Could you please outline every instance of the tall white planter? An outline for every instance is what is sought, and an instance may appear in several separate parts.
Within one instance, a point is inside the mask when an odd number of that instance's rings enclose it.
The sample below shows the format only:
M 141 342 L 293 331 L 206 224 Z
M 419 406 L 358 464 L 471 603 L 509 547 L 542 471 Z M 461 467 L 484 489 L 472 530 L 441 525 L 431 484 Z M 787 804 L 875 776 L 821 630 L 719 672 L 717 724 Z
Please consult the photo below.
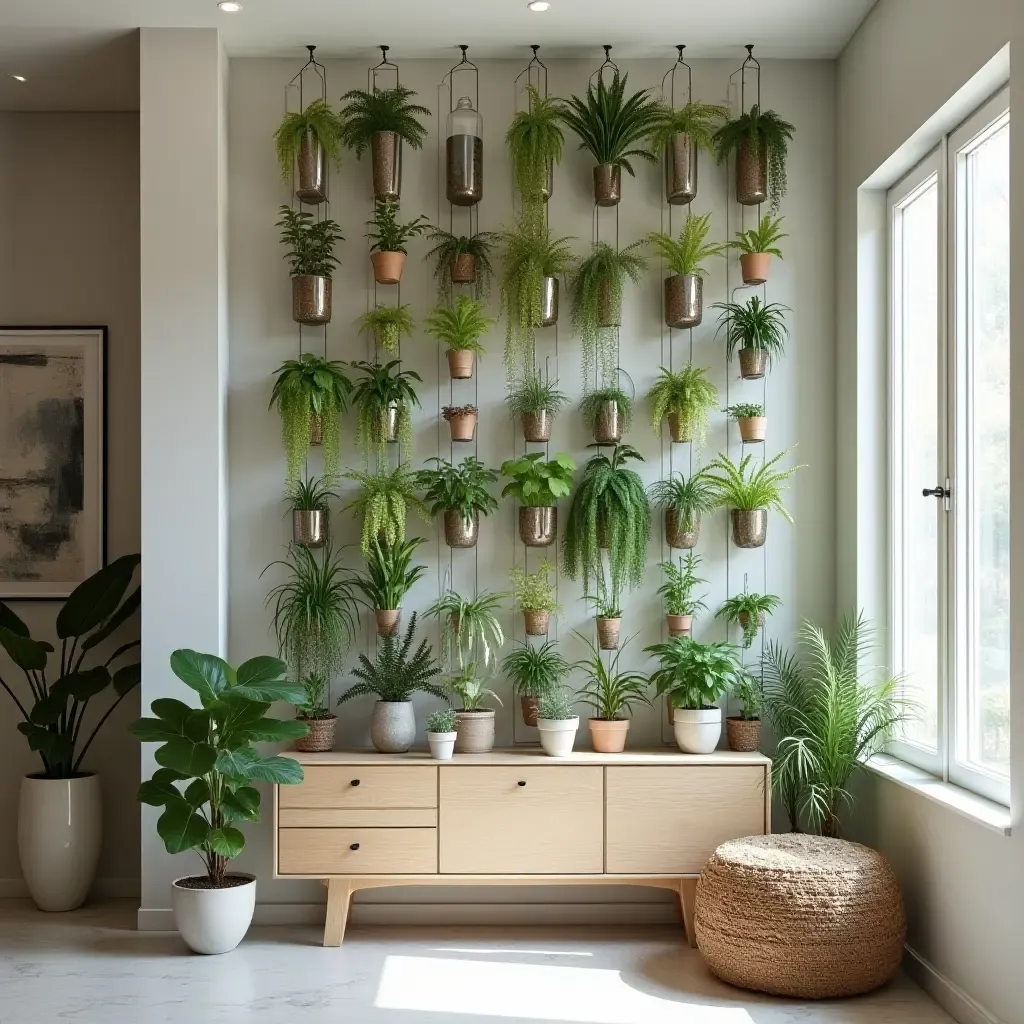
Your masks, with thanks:
M 84 902 L 94 878 L 101 844 L 102 830 L 101 790 L 98 775 L 87 775 L 71 779 L 48 779 L 29 776 L 22 779 L 18 817 L 18 845 L 22 872 L 31 896 L 37 906 L 43 911 L 67 911 L 75 909 Z
M 197 889 L 185 888 L 180 884 L 185 878 L 176 879 L 172 884 L 172 907 L 179 932 L 192 951 L 203 954 L 218 954 L 232 951 L 244 937 L 251 923 L 255 908 L 256 876 L 244 875 L 249 879 L 245 884 L 221 889 Z
M 568 757 L 572 752 L 579 722 L 578 716 L 570 719 L 552 720 L 538 718 L 537 725 L 541 745 L 546 754 L 555 757 Z
M 721 735 L 722 721 L 722 712 L 718 706 L 710 709 L 692 710 L 678 708 L 674 709 L 674 735 L 680 750 L 685 753 L 700 754 L 712 753 L 716 748 Z

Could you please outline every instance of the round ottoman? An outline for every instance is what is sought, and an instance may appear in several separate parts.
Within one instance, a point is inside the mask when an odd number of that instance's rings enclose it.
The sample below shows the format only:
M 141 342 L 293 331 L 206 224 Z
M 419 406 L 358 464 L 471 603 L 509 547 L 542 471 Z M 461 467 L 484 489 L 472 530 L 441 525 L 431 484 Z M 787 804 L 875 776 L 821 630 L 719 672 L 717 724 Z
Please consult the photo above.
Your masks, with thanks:
M 713 973 L 730 984 L 767 993 L 805 998 L 829 998 L 867 992 L 887 982 L 900 963 L 907 928 L 897 881 L 886 860 L 877 852 L 858 844 L 799 833 L 735 839 L 719 846 L 698 879 L 695 902 L 695 933 L 698 947 Z

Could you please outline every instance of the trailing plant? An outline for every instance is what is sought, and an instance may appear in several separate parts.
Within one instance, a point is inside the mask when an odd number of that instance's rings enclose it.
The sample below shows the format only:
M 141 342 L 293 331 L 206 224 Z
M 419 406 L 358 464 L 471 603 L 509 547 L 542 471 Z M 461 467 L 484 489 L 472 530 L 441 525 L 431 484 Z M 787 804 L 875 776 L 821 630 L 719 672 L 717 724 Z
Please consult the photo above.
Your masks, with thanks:
M 309 134 L 319 143 L 326 157 L 334 163 L 340 162 L 342 124 L 325 99 L 315 99 L 308 104 L 304 111 L 286 113 L 274 136 L 276 153 L 281 170 L 282 178 L 286 181 L 291 177 L 295 161 L 299 156 L 303 139 Z
M 407 515 L 411 510 L 427 522 L 429 517 L 426 507 L 416 494 L 418 487 L 417 475 L 400 465 L 393 470 L 379 470 L 373 473 L 350 471 L 343 475 L 361 486 L 361 494 L 346 506 L 345 512 L 351 510 L 362 518 L 361 539 L 361 550 L 364 556 L 369 556 L 374 539 L 381 540 L 389 546 L 405 540 Z
M 758 418 L 764 416 L 764 409 L 763 405 L 754 403 L 738 403 L 721 410 L 734 419 Z
M 449 692 L 459 697 L 462 705 L 461 710 L 466 711 L 477 711 L 484 710 L 484 703 L 490 698 L 497 702 L 499 706 L 503 703 L 495 692 L 484 685 L 484 680 L 476 673 L 474 664 L 469 664 L 446 681 L 446 686 Z
M 326 480 L 313 478 L 293 480 L 288 485 L 287 499 L 293 511 L 321 511 L 326 512 L 328 508 L 328 499 L 339 497 Z
M 710 227 L 711 214 L 697 215 L 690 213 L 684 221 L 677 240 L 662 231 L 648 234 L 648 240 L 656 249 L 666 268 L 671 274 L 707 276 L 709 272 L 705 264 L 710 258 L 725 256 L 729 248 L 728 244 L 710 242 L 706 240 Z
M 485 352 L 480 340 L 494 325 L 498 321 L 485 315 L 483 302 L 461 295 L 453 307 L 439 306 L 435 308 L 425 322 L 426 333 L 445 344 L 449 350 L 469 350 L 481 356 Z
M 761 682 L 758 677 L 747 671 L 742 670 L 737 673 L 730 695 L 741 702 L 741 718 L 745 721 L 755 721 L 760 720 L 764 696 Z
M 543 200 L 543 192 L 547 186 L 549 169 L 561 161 L 564 149 L 564 137 L 560 124 L 565 114 L 565 102 L 559 98 L 542 96 L 535 86 L 527 84 L 526 89 L 528 109 L 516 113 L 505 137 L 511 160 L 513 183 L 525 205 L 539 205 Z
M 457 467 L 446 459 L 434 457 L 426 461 L 436 463 L 435 468 L 421 470 L 416 473 L 416 486 L 425 490 L 424 500 L 432 517 L 449 510 L 457 511 L 466 525 L 470 524 L 476 512 L 486 517 L 497 509 L 498 503 L 489 489 L 497 480 L 498 474 L 475 457 L 471 456 L 464 459 Z
M 510 571 L 511 593 L 516 607 L 522 612 L 537 611 L 545 611 L 551 613 L 561 612 L 561 606 L 557 601 L 556 588 L 549 578 L 551 573 L 555 570 L 555 566 L 546 559 L 542 559 L 533 573 L 515 566 Z
M 579 409 L 585 424 L 589 431 L 593 432 L 598 418 L 602 411 L 602 407 L 609 402 L 613 402 L 617 404 L 623 431 L 627 432 L 631 428 L 634 400 L 628 393 L 618 385 L 610 385 L 587 391 L 580 402 Z
M 286 581 L 274 587 L 267 596 L 267 607 L 273 606 L 273 625 L 281 654 L 297 677 L 312 673 L 330 677 L 340 669 L 356 632 L 358 609 L 351 572 L 343 567 L 329 544 L 324 547 L 322 560 L 318 560 L 311 550 L 299 545 L 289 545 L 287 559 L 273 562 L 264 571 L 276 565 L 282 566 L 289 572 Z
M 453 590 L 447 590 L 430 608 L 427 614 L 438 618 L 441 623 L 442 658 L 446 666 L 452 666 L 454 656 L 460 669 L 474 670 L 479 661 L 486 670 L 496 657 L 496 653 L 504 644 L 504 633 L 498 619 L 501 601 L 505 594 L 483 591 L 468 600 Z
M 342 96 L 342 101 L 348 101 L 338 114 L 341 125 L 341 140 L 345 146 L 353 150 L 358 159 L 369 146 L 376 132 L 394 132 L 414 149 L 421 149 L 428 132 L 418 118 L 431 116 L 431 111 L 423 106 L 408 102 L 417 93 L 401 85 L 393 89 L 371 90 L 351 90 Z
M 358 696 L 373 694 L 381 701 L 401 703 L 409 701 L 416 692 L 424 692 L 447 702 L 447 694 L 441 686 L 431 681 L 440 674 L 440 668 L 429 644 L 425 639 L 420 642 L 414 653 L 410 654 L 415 636 L 417 616 L 414 611 L 402 638 L 396 632 L 382 637 L 375 657 L 372 663 L 365 654 L 360 654 L 357 666 L 351 670 L 357 681 L 338 698 L 337 704 L 340 705 Z
M 431 712 L 426 719 L 425 726 L 426 732 L 431 733 L 449 734 L 456 731 L 457 716 L 455 710 L 449 707 Z
M 754 467 L 752 455 L 745 455 L 737 466 L 727 455 L 720 454 L 707 466 L 707 472 L 718 506 L 741 510 L 765 509 L 778 511 L 792 524 L 792 518 L 781 500 L 785 483 L 801 466 L 795 466 L 785 470 L 778 470 L 774 468 L 779 461 L 789 454 L 788 449 Z
M 592 247 L 591 254 L 576 267 L 570 282 L 572 294 L 571 318 L 573 327 L 581 339 L 584 379 L 607 380 L 613 373 L 617 363 L 618 336 L 614 327 L 602 327 L 600 313 L 604 303 L 612 313 L 620 310 L 626 278 L 638 285 L 647 266 L 647 259 L 641 252 L 647 243 L 643 239 L 619 250 L 606 242 L 597 242 Z
M 568 721 L 577 717 L 573 712 L 573 704 L 569 694 L 563 688 L 559 687 L 549 692 L 539 696 L 537 708 L 537 718 L 549 721 Z
M 757 227 L 752 229 L 737 232 L 734 241 L 730 243 L 730 247 L 734 248 L 745 254 L 768 253 L 782 260 L 783 254 L 777 245 L 780 240 L 789 236 L 781 231 L 782 217 L 774 218 L 767 214 L 761 218 Z
M 780 303 L 764 303 L 755 294 L 745 304 L 733 303 L 715 303 L 714 308 L 722 310 L 717 334 L 726 331 L 727 355 L 731 361 L 735 347 L 766 352 L 769 364 L 783 355 L 788 337 L 788 331 L 785 325 L 785 314 L 790 308 Z
M 659 106 L 647 88 L 626 96 L 627 75 L 620 75 L 616 70 L 610 85 L 606 85 L 603 76 L 597 75 L 596 82 L 592 80 L 584 97 L 571 96 L 561 118 L 581 140 L 579 148 L 589 151 L 597 163 L 622 167 L 630 176 L 636 176 L 630 158 L 637 157 L 654 163 L 655 157 L 641 144 L 655 127 Z
M 411 381 L 422 382 L 422 377 L 414 370 L 394 370 L 401 365 L 401 360 L 392 360 L 383 365 L 361 361 L 352 362 L 351 367 L 364 375 L 353 384 L 352 399 L 357 411 L 357 427 L 356 442 L 368 460 L 371 453 L 376 453 L 378 461 L 384 461 L 388 436 L 389 410 L 397 410 L 397 439 L 407 460 L 411 451 L 411 407 L 421 405 Z
M 301 703 L 305 695 L 302 685 L 285 680 L 287 665 L 275 658 L 256 656 L 235 669 L 217 656 L 179 648 L 170 655 L 170 667 L 176 677 L 199 695 L 199 709 L 174 698 L 159 698 L 150 705 L 154 717 L 143 717 L 132 723 L 131 732 L 140 741 L 160 744 L 152 756 L 160 768 L 138 788 L 138 799 L 144 804 L 164 808 L 155 826 L 169 854 L 195 850 L 204 863 L 210 888 L 224 888 L 228 863 L 242 852 L 246 843 L 240 825 L 259 820 L 261 793 L 253 783 L 296 784 L 303 780 L 303 768 L 293 757 L 261 756 L 255 742 L 280 742 L 308 736 L 309 727 L 302 722 L 276 719 L 267 714 L 273 702 Z
M 714 149 L 714 135 L 717 125 L 728 117 L 728 109 L 724 106 L 695 101 L 691 101 L 677 110 L 664 103 L 658 103 L 652 122 L 649 139 L 651 153 L 658 158 L 676 133 L 688 135 L 695 149 L 710 152 Z
M 678 420 L 683 436 L 691 439 L 700 447 L 705 441 L 709 414 L 718 405 L 718 390 L 708 378 L 708 369 L 689 363 L 676 373 L 661 366 L 659 376 L 648 393 L 652 416 L 652 426 L 655 434 L 660 434 L 662 421 L 668 416 L 675 416 Z
M 479 299 L 489 291 L 494 271 L 490 260 L 500 235 L 494 232 L 477 232 L 470 236 L 454 234 L 441 228 L 434 228 L 427 238 L 434 246 L 423 259 L 435 261 L 434 276 L 438 284 L 439 298 L 443 301 L 450 299 L 452 293 L 451 264 L 459 255 L 470 255 L 474 257 L 476 273 L 473 289 L 475 298 Z
M 425 541 L 418 537 L 389 544 L 374 537 L 370 551 L 366 558 L 367 568 L 365 572 L 356 572 L 354 580 L 355 586 L 362 594 L 368 608 L 375 610 L 394 610 L 399 608 L 409 590 L 426 573 L 426 565 L 411 565 L 417 547 Z
M 764 711 L 779 738 L 773 760 L 772 787 L 780 794 L 794 830 L 799 828 L 801 814 L 812 828 L 830 837 L 840 835 L 840 811 L 854 801 L 847 784 L 852 774 L 889 742 L 898 726 L 916 713 L 916 707 L 903 696 L 903 676 L 892 676 L 887 669 L 873 669 L 862 675 L 861 667 L 875 646 L 873 631 L 862 615 L 844 617 L 833 641 L 828 640 L 821 629 L 806 620 L 797 632 L 797 641 L 803 656 L 798 657 L 773 643 L 769 644 L 764 660 Z
M 325 698 L 327 693 L 328 681 L 326 677 L 317 673 L 309 673 L 300 682 L 303 695 L 301 700 L 296 705 L 297 718 L 305 720 L 315 720 L 333 717 L 327 706 Z
M 283 204 L 279 209 L 281 218 L 276 225 L 282 229 L 281 243 L 290 247 L 285 257 L 290 266 L 290 273 L 293 277 L 306 275 L 330 277 L 341 261 L 334 254 L 334 248 L 338 241 L 344 240 L 337 223 L 330 218 L 314 223 L 312 214 L 301 210 L 296 211 Z
M 771 594 L 761 594 L 754 592 L 744 592 L 726 600 L 715 614 L 715 618 L 723 618 L 728 624 L 737 623 L 741 626 L 743 634 L 743 649 L 749 649 L 757 636 L 765 615 L 770 615 L 782 602 L 778 596 Z
M 631 460 L 644 460 L 631 445 L 615 445 L 611 456 L 599 452 L 588 461 L 580 484 L 573 498 L 563 539 L 563 556 L 566 573 L 570 579 L 582 578 L 584 589 L 588 591 L 601 566 L 601 540 L 609 543 L 608 558 L 609 582 L 613 593 L 640 586 L 644 578 L 649 530 L 650 508 L 642 480 L 627 464 Z
M 649 499 L 653 505 L 665 510 L 672 510 L 677 514 L 681 530 L 691 532 L 695 529 L 699 517 L 714 510 L 718 506 L 711 478 L 703 467 L 687 478 L 680 472 L 673 473 L 668 479 L 654 482 L 648 490 Z
M 647 695 L 649 680 L 644 674 L 636 671 L 619 671 L 619 660 L 625 648 L 635 637 L 631 637 L 624 641 L 619 649 L 610 653 L 606 664 L 599 649 L 584 634 L 574 631 L 574 635 L 586 645 L 590 653 L 588 657 L 575 663 L 572 667 L 583 670 L 586 680 L 583 687 L 576 691 L 575 698 L 591 707 L 595 712 L 594 717 L 601 720 L 620 720 L 631 714 L 633 706 L 637 703 L 651 705 Z
M 502 497 L 515 497 L 524 507 L 550 507 L 556 504 L 558 499 L 570 494 L 575 463 L 566 453 L 557 453 L 553 459 L 545 461 L 543 452 L 534 452 L 514 460 L 506 460 L 501 467 L 502 475 L 511 479 L 502 489 Z
M 339 470 L 340 424 L 341 414 L 347 409 L 352 383 L 343 371 L 344 363 L 334 360 L 326 360 L 307 351 L 296 360 L 287 360 L 277 369 L 269 407 L 277 406 L 282 422 L 282 433 L 286 456 L 286 477 L 290 482 L 297 479 L 309 450 L 313 416 L 319 419 L 322 429 L 324 477 L 328 480 L 335 478 Z
M 697 576 L 696 571 L 702 559 L 690 551 L 686 556 L 678 556 L 676 561 L 670 560 L 662 561 L 659 565 L 665 577 L 665 581 L 656 592 L 663 597 L 666 615 L 693 615 L 699 610 L 703 610 L 707 607 L 703 599 L 696 599 L 691 595 L 697 585 L 708 581 Z
M 376 201 L 374 207 L 374 219 L 367 222 L 372 228 L 365 236 L 371 240 L 370 252 L 394 252 L 407 253 L 406 244 L 411 238 L 421 236 L 431 228 L 425 215 L 420 215 L 408 222 L 401 223 L 397 219 L 400 204 L 394 202 Z
M 677 636 L 665 642 L 649 646 L 643 650 L 659 659 L 659 668 L 651 675 L 657 696 L 667 696 L 672 707 L 690 710 L 710 709 L 731 686 L 739 670 L 736 646 L 726 643 L 701 643 L 687 636 Z
M 518 647 L 505 657 L 502 663 L 502 670 L 512 683 L 515 693 L 521 697 L 542 697 L 558 690 L 560 682 L 568 675 L 572 667 L 557 650 L 555 642 L 547 641 L 535 648 L 517 640 Z
M 60 645 L 58 678 L 51 682 L 47 676 L 49 656 L 55 650 L 49 642 L 34 639 L 28 626 L 7 604 L 0 600 L 0 644 L 15 667 L 25 675 L 28 696 L 20 698 L 12 683 L 0 676 L 0 684 L 11 698 L 21 718 L 16 727 L 41 759 L 44 779 L 77 778 L 82 772 L 83 760 L 97 734 L 117 705 L 140 681 L 140 663 L 120 660 L 140 644 L 138 639 L 119 645 L 109 657 L 95 653 L 95 648 L 112 636 L 141 606 L 141 585 L 126 595 L 141 558 L 137 553 L 118 558 L 78 584 L 57 611 L 55 626 Z M 90 731 L 82 732 L 89 702 L 109 689 L 114 698 Z M 94 663 L 86 667 L 87 656 Z
M 714 141 L 719 163 L 725 162 L 731 153 L 738 151 L 742 142 L 746 142 L 751 152 L 755 156 L 763 151 L 767 154 L 768 186 L 769 207 L 772 214 L 777 213 L 780 204 L 787 191 L 787 166 L 788 145 L 796 128 L 772 110 L 763 110 L 755 103 L 749 111 L 725 123 L 715 132 Z
M 546 379 L 538 369 L 533 371 L 528 370 L 514 383 L 510 384 L 506 401 L 511 415 L 517 418 L 530 414 L 545 412 L 554 415 L 569 401 L 568 396 L 558 389 L 558 379 Z
M 378 305 L 372 310 L 361 316 L 357 321 L 360 333 L 373 333 L 377 341 L 384 350 L 393 354 L 397 353 L 402 335 L 411 336 L 414 328 L 414 321 L 408 304 L 395 306 Z

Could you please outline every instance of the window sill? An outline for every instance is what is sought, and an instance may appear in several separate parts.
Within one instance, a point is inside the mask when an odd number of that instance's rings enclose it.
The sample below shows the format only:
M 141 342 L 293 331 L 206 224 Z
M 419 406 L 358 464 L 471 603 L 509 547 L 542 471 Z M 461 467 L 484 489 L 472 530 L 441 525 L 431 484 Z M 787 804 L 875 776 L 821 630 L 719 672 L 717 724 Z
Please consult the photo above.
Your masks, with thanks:
M 1002 835 L 1011 836 L 1011 814 L 1009 808 L 977 795 L 963 788 L 941 780 L 930 774 L 892 756 L 879 754 L 870 758 L 864 765 L 871 771 L 960 815 Z

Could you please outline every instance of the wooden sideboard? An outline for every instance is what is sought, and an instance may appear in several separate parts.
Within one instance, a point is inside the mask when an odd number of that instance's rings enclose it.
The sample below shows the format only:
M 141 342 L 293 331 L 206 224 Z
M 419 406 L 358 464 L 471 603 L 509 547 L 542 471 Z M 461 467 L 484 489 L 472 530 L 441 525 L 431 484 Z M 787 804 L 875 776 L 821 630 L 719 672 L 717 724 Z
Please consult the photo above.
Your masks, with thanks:
M 301 785 L 274 787 L 274 877 L 322 879 L 328 888 L 324 946 L 338 946 L 343 939 L 352 893 L 360 889 L 405 885 L 576 884 L 638 885 L 671 889 L 678 895 L 687 936 L 693 944 L 692 909 L 697 876 L 715 848 L 725 840 L 770 831 L 770 761 L 762 755 L 722 751 L 706 756 L 664 751 L 609 754 L 578 752 L 567 758 L 550 758 L 537 751 L 501 750 L 436 762 L 425 752 L 389 756 L 372 752 L 289 753 L 305 767 Z

